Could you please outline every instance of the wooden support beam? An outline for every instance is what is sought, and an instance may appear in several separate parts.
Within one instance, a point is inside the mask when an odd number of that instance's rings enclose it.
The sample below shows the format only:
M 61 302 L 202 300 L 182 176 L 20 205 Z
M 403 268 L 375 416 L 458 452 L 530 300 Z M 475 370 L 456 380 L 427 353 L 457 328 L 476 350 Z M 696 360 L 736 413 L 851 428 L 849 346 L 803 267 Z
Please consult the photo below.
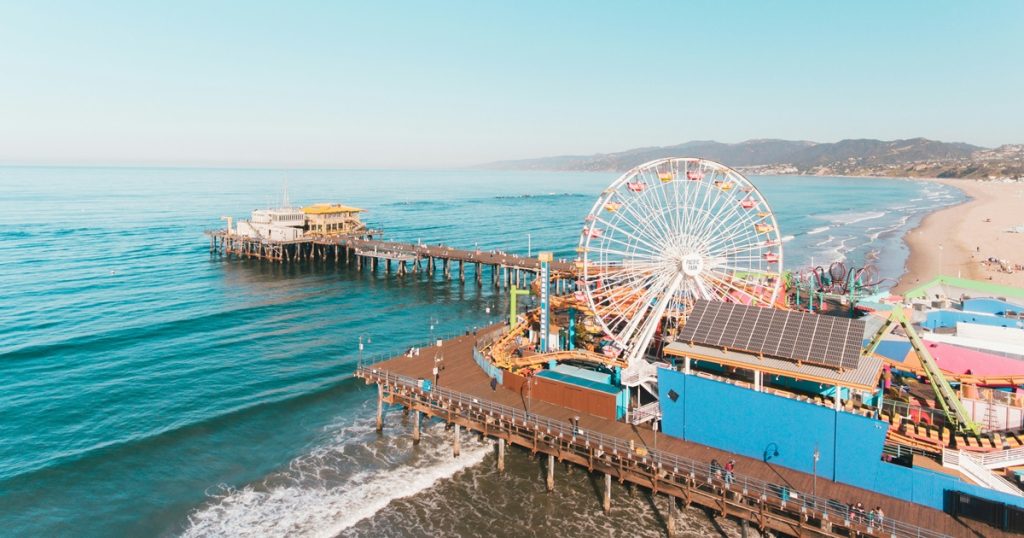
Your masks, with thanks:
M 503 437 L 499 437 L 497 447 L 497 469 L 500 473 L 505 471 L 505 440 Z
M 676 522 L 676 499 L 670 495 L 666 495 L 668 502 L 668 506 L 666 522 L 667 531 L 669 538 L 673 538 L 677 535 Z
M 414 445 L 419 443 L 421 439 L 421 413 L 419 410 L 415 410 L 413 414 L 413 432 L 412 439 Z
M 555 458 L 553 454 L 549 454 L 547 464 L 547 476 L 546 483 L 547 491 L 552 492 L 554 489 L 554 476 Z
M 378 400 L 377 405 L 376 428 L 377 433 L 381 433 L 383 429 L 383 411 L 384 393 L 384 389 L 383 384 L 378 384 Z
M 603 505 L 602 507 L 605 514 L 609 514 L 611 507 L 611 476 L 607 471 L 604 475 L 604 494 Z
M 461 425 L 455 422 L 453 430 L 453 457 L 459 457 L 461 452 Z

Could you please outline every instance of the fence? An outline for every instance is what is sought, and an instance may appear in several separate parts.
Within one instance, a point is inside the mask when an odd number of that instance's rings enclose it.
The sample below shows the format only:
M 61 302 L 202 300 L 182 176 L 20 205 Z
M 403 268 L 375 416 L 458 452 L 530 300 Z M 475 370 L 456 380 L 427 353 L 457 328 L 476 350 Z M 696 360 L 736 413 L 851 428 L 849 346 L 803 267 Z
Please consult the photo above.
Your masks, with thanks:
M 640 463 L 658 472 L 670 471 L 676 475 L 687 475 L 694 483 L 709 486 L 723 483 L 719 473 L 710 469 L 708 462 L 701 462 L 663 451 L 651 450 L 644 453 L 637 449 L 633 441 L 576 428 L 571 424 L 535 414 L 528 414 L 521 410 L 440 387 L 432 387 L 430 391 L 422 391 L 416 379 L 361 365 L 355 375 L 380 383 L 404 387 L 430 405 L 440 408 L 440 402 L 456 403 L 482 414 L 499 415 L 505 419 L 531 427 L 536 431 L 543 431 L 548 435 L 589 448 L 596 445 L 601 452 L 624 455 L 635 454 L 640 457 Z M 726 488 L 741 491 L 744 498 L 760 504 L 771 498 L 779 501 L 784 511 L 790 504 L 799 511 L 797 519 L 809 511 L 821 513 L 824 520 L 830 520 L 830 514 L 848 528 L 851 524 L 849 506 L 836 501 L 791 490 L 786 487 L 735 473 Z M 945 534 L 887 517 L 879 524 L 867 521 L 866 514 L 857 524 L 868 525 L 872 534 L 902 537 L 938 538 Z

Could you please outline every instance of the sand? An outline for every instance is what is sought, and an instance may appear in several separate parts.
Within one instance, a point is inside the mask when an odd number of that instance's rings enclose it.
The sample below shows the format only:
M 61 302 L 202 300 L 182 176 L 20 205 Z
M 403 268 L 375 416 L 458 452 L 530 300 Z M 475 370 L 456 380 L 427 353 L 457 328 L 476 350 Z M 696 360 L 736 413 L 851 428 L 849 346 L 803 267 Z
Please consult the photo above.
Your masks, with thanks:
M 1011 266 L 1024 263 L 1024 233 L 1012 233 L 1007 230 L 1020 226 L 1024 227 L 1024 182 L 1011 183 L 954 179 L 929 179 L 929 180 L 958 188 L 971 198 L 965 203 L 937 211 L 925 217 L 919 226 L 908 233 L 905 238 L 910 250 L 905 272 L 893 293 L 900 293 L 940 275 L 957 276 L 1024 288 L 1024 270 L 1016 270 L 1012 273 L 1003 270 L 998 263 L 985 263 L 991 257 L 1007 261 Z

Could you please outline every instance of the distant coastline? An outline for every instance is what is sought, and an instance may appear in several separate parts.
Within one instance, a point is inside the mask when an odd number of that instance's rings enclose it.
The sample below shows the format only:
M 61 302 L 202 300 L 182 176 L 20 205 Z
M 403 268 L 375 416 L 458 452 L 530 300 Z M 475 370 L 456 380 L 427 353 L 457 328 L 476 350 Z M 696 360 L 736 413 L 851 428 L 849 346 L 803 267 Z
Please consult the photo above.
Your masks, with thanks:
M 893 292 L 902 293 L 939 275 L 957 276 L 979 280 L 987 280 L 1000 284 L 1019 287 L 1024 286 L 1024 271 L 1014 270 L 1015 265 L 1024 264 L 1024 234 L 1009 231 L 1024 224 L 1024 182 L 1004 182 L 938 178 L 907 178 L 912 180 L 933 182 L 957 188 L 968 197 L 962 203 L 938 209 L 925 217 L 918 226 L 906 233 L 904 240 L 910 250 L 904 272 Z
M 639 148 L 613 153 L 585 155 L 571 155 L 493 162 L 476 166 L 483 169 L 520 170 L 622 172 L 640 164 L 665 157 L 693 156 L 718 161 L 749 175 L 785 175 L 937 178 L 1006 179 L 1024 179 L 1024 144 L 1007 144 L 992 149 L 956 142 L 943 142 L 920 138 L 900 140 L 853 139 L 830 143 L 770 139 L 750 140 L 733 144 L 710 141 L 693 141 L 671 146 Z

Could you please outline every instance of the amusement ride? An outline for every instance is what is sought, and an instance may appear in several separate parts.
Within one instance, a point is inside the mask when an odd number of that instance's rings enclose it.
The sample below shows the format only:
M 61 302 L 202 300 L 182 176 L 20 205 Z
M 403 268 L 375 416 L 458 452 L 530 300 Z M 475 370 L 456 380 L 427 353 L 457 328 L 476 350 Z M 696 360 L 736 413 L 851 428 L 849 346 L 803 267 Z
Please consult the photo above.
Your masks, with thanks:
M 578 250 L 581 254 L 577 294 L 609 340 L 604 354 L 623 357 L 627 365 L 623 383 L 633 387 L 651 379 L 655 371 L 644 359 L 656 339 L 677 331 L 697 299 L 724 301 L 761 306 L 774 305 L 785 300 L 782 275 L 783 253 L 781 238 L 775 216 L 761 192 L 739 172 L 713 161 L 695 158 L 672 158 L 652 161 L 629 170 L 604 190 L 585 219 Z

